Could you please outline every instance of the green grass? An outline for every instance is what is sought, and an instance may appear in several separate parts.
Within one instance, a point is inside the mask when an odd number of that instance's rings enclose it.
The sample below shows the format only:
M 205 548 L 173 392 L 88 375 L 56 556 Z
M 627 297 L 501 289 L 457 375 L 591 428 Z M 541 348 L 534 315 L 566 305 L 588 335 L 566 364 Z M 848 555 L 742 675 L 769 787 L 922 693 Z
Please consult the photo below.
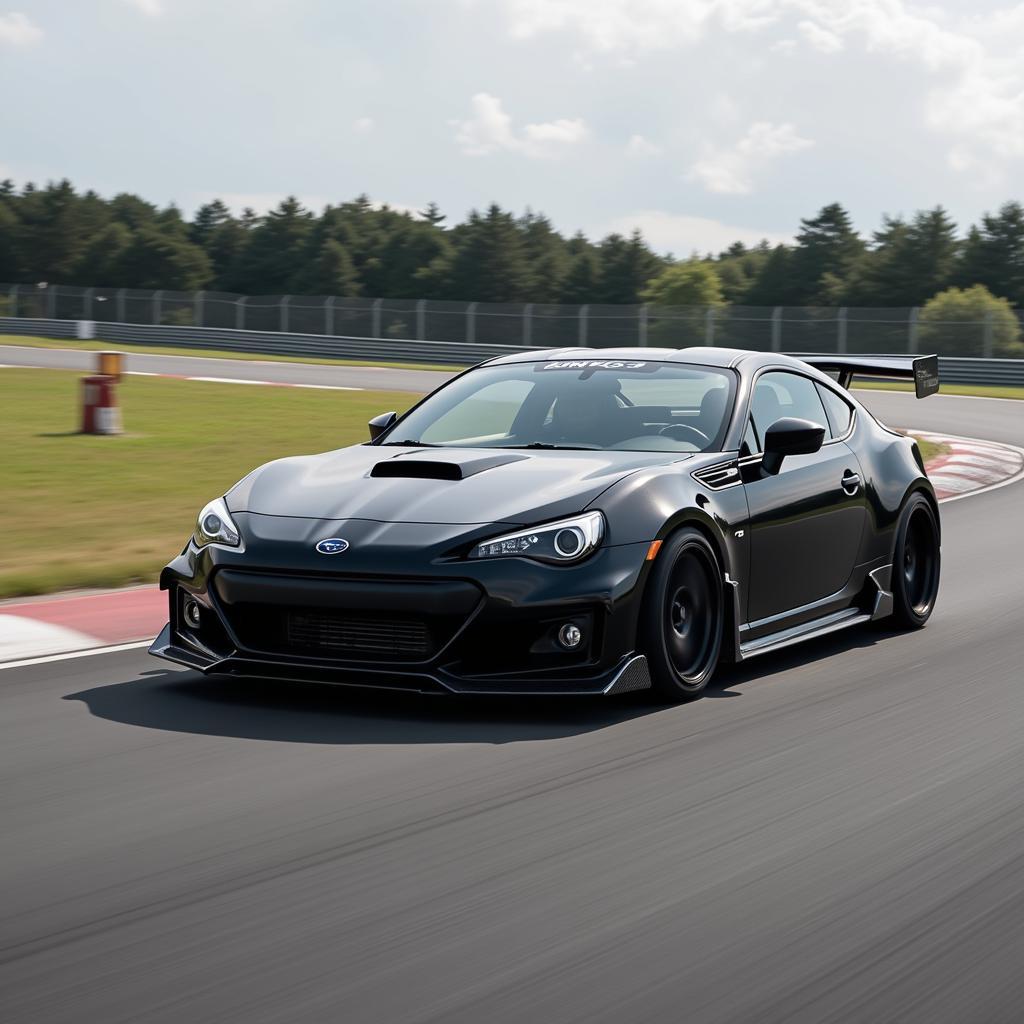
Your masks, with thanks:
M 926 464 L 941 455 L 946 454 L 949 450 L 948 446 L 938 442 L 917 438 L 917 442 L 919 449 Z
M 407 408 L 417 397 L 408 393 L 317 391 L 282 388 L 255 388 L 154 378 L 128 378 L 119 389 L 126 434 L 118 437 L 81 436 L 78 430 L 80 375 L 70 371 L 0 368 L 0 402 L 5 430 L 0 450 L 0 598 L 73 588 L 111 586 L 154 580 L 162 566 L 184 546 L 200 507 L 261 463 L 286 455 L 323 451 L 366 440 L 368 418 L 384 410 Z
M 0 335 L 0 345 L 8 345 L 55 349 L 73 349 L 87 351 L 123 350 L 132 353 L 275 362 L 295 362 L 319 365 L 365 366 L 401 369 L 442 371 L 448 373 L 460 372 L 465 366 L 428 363 L 339 359 L 250 353 L 209 349 L 184 348 L 169 346 L 155 346 L 122 342 L 106 342 L 101 340 L 81 341 L 73 339 L 51 339 L 28 336 Z M 386 344 L 386 339 L 382 339 L 382 344 Z
M 994 398 L 1015 399 L 1024 400 L 1024 387 L 953 384 L 942 383 L 940 387 L 940 394 L 953 395 L 963 395 Z M 853 389 L 887 390 L 913 392 L 913 385 L 899 382 L 885 381 L 884 382 L 855 384 Z

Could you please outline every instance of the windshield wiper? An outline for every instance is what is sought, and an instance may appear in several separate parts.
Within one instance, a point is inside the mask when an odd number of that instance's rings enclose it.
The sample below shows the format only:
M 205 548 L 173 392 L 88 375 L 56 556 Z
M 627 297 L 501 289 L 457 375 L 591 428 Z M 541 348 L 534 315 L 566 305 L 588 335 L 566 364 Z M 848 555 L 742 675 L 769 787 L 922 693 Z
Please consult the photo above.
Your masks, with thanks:
M 379 446 L 397 446 L 420 447 L 444 447 L 440 444 L 412 440 L 401 440 L 395 441 L 382 442 Z
M 543 442 L 532 442 L 532 443 L 520 445 L 507 445 L 499 446 L 504 448 L 552 450 L 581 450 L 596 451 L 601 450 L 598 446 L 578 445 L 566 445 Z

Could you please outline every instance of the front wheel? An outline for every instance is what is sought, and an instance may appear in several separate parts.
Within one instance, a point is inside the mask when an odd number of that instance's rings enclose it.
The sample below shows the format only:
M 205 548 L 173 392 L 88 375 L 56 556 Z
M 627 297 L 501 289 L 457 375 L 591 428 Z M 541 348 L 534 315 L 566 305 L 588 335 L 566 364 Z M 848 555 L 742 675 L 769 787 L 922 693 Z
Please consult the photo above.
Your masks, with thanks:
M 699 530 L 684 527 L 669 538 L 658 553 L 648 584 L 638 632 L 640 645 L 649 662 L 654 697 L 671 702 L 681 702 L 695 698 L 703 692 L 717 665 L 723 636 L 724 608 L 722 576 L 714 550 Z
M 940 567 L 940 551 L 938 522 L 930 502 L 918 492 L 912 496 L 905 506 L 898 526 L 894 553 L 892 586 L 894 602 L 893 623 L 905 629 L 917 629 L 923 627 L 932 613 L 938 590 Z

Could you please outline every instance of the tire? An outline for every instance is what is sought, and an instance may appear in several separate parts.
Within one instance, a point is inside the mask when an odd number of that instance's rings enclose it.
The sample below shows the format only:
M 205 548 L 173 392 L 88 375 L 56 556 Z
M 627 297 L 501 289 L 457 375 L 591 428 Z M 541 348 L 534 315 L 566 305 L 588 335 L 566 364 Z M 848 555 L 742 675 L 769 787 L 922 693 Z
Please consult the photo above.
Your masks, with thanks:
M 931 504 L 921 493 L 915 493 L 908 500 L 901 514 L 895 541 L 892 575 L 892 586 L 894 609 L 891 621 L 898 628 L 909 630 L 922 628 L 932 614 L 938 590 L 941 560 L 937 517 Z
M 677 703 L 693 699 L 701 695 L 714 673 L 720 655 L 725 617 L 722 573 L 713 548 L 698 530 L 684 527 L 668 538 L 657 555 L 647 585 L 638 632 L 639 649 L 647 656 L 652 682 L 652 695 L 657 701 Z

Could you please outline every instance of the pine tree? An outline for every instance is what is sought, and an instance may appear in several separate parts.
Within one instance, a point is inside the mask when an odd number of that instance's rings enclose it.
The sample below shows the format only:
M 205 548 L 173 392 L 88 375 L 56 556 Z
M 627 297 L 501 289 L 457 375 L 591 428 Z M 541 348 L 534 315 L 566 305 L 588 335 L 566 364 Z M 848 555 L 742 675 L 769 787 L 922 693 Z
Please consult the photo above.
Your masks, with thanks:
M 519 219 L 518 226 L 522 234 L 524 250 L 528 265 L 530 278 L 528 286 L 531 301 L 545 303 L 556 302 L 562 290 L 562 285 L 569 268 L 569 256 L 566 244 L 546 217 L 528 211 Z
M 441 227 L 443 223 L 446 219 L 446 215 L 442 214 L 436 202 L 430 202 L 424 211 L 419 211 L 418 216 L 433 227 Z
M 493 203 L 484 217 L 474 210 L 455 240 L 456 252 L 452 261 L 450 278 L 451 298 L 495 302 L 516 302 L 529 301 L 530 272 L 521 235 L 512 216 Z
M 313 215 L 303 207 L 294 196 L 288 196 L 253 229 L 240 261 L 239 274 L 249 284 L 246 290 L 253 294 L 288 294 L 297 268 L 301 267 L 306 239 L 312 227 Z
M 205 249 L 208 248 L 210 240 L 219 227 L 232 219 L 229 208 L 218 198 L 199 207 L 189 228 L 189 236 L 191 241 Z
M 849 215 L 841 205 L 834 203 L 822 208 L 816 217 L 802 220 L 792 263 L 792 291 L 778 304 L 824 304 L 827 299 L 821 287 L 822 278 L 828 273 L 841 280 L 847 276 L 864 252 L 864 245 L 854 230 Z
M 964 285 L 983 284 L 996 296 L 1008 299 L 1015 306 L 1024 306 L 1024 208 L 1018 202 L 1007 202 L 996 215 L 984 215 L 980 228 L 972 228 L 963 246 L 962 256 L 955 273 L 956 279 Z
M 567 304 L 587 304 L 596 302 L 600 296 L 598 291 L 600 271 L 598 259 L 592 247 L 588 246 L 570 257 L 568 268 L 562 286 L 558 301 Z
M 791 304 L 796 291 L 793 278 L 794 253 L 787 246 L 778 244 L 767 256 L 741 300 L 744 306 L 779 306 Z
M 601 242 L 599 249 L 601 302 L 613 304 L 638 304 L 640 293 L 650 279 L 662 269 L 663 263 L 648 248 L 638 228 L 631 235 L 629 239 L 617 234 L 610 235 Z
M 304 269 L 292 283 L 292 290 L 298 294 L 348 297 L 357 296 L 360 292 L 358 276 L 348 252 L 340 242 L 333 238 L 325 238 L 315 260 Z

